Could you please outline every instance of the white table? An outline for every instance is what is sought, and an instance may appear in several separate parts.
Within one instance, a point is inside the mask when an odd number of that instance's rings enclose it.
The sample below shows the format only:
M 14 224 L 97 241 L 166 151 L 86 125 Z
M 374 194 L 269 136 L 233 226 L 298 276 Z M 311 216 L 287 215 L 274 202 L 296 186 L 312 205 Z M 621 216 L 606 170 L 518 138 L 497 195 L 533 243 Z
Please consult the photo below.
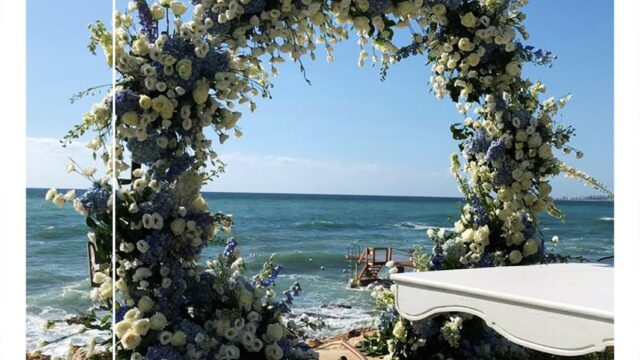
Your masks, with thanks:
M 614 321 L 613 310 L 613 266 L 603 264 L 573 264 L 559 264 L 503 267 L 396 274 L 390 276 L 397 285 L 396 306 L 400 314 L 408 320 L 418 320 L 428 318 L 444 312 L 462 312 L 480 317 L 491 327 L 511 341 L 526 347 L 552 354 L 566 356 L 575 356 L 603 350 L 613 344 Z

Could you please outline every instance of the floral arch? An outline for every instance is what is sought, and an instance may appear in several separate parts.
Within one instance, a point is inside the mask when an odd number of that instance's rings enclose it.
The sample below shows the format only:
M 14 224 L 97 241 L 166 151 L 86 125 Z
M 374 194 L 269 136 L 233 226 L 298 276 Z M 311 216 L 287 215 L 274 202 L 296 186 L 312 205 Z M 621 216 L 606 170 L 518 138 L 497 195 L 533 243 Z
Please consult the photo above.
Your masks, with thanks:
M 68 168 L 84 174 L 95 184 L 80 197 L 50 191 L 46 196 L 60 206 L 69 201 L 86 218 L 99 267 L 93 278 L 97 286 L 93 294 L 104 309 L 114 308 L 115 350 L 119 359 L 274 359 L 315 358 L 315 353 L 302 339 L 304 334 L 299 323 L 282 321 L 301 285 L 295 283 L 281 298 L 272 288 L 281 267 L 269 261 L 262 272 L 250 278 L 243 274 L 243 262 L 234 239 L 224 237 L 233 221 L 227 215 L 211 213 L 199 189 L 222 169 L 213 145 L 242 134 L 238 125 L 242 105 L 254 112 L 256 97 L 269 97 L 269 76 L 277 73 L 277 65 L 288 60 L 300 63 L 308 57 L 314 61 L 321 46 L 331 62 L 333 46 L 354 33 L 361 48 L 358 63 L 372 62 L 380 66 L 383 78 L 394 64 L 410 56 L 422 55 L 431 66 L 431 89 L 437 98 L 451 98 L 461 114 L 462 121 L 451 126 L 453 137 L 459 144 L 460 154 L 451 155 L 451 169 L 466 200 L 454 232 L 430 231 L 435 248 L 414 258 L 422 270 L 538 263 L 557 259 L 545 253 L 545 239 L 539 229 L 538 216 L 544 212 L 562 218 L 551 197 L 549 178 L 562 172 L 600 188 L 595 180 L 563 163 L 552 153 L 554 148 L 567 153 L 576 151 L 567 145 L 574 129 L 555 124 L 553 118 L 570 97 L 541 99 L 545 86 L 522 77 L 521 68 L 527 61 L 547 66 L 553 58 L 550 53 L 524 44 L 528 36 L 523 24 L 525 0 L 193 0 L 191 8 L 180 1 L 161 0 L 150 5 L 144 0 L 134 0 L 125 11 L 115 13 L 112 33 L 102 22 L 91 26 L 91 52 L 102 46 L 107 62 L 118 74 L 114 90 L 85 114 L 82 123 L 68 133 L 69 142 L 91 130 L 96 136 L 88 146 L 103 162 L 106 172 L 103 178 L 94 178 L 95 169 Z M 224 252 L 203 266 L 198 263 L 202 249 L 214 240 L 225 244 Z M 404 45 L 394 43 L 400 31 L 410 35 L 410 42 Z M 458 322 L 447 322 L 443 333 L 458 326 Z M 408 357 L 403 355 L 390 348 L 395 357 Z

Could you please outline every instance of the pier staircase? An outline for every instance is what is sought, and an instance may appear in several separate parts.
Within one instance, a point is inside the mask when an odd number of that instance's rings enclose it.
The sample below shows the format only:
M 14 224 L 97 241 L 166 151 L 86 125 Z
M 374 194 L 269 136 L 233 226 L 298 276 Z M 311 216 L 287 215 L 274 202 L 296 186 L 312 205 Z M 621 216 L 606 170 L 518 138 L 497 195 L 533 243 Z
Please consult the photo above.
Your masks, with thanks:
M 408 251 L 395 249 L 389 247 L 385 248 L 379 247 L 368 247 L 361 251 L 360 247 L 356 244 L 353 244 L 348 248 L 346 258 L 351 262 L 352 272 L 352 277 L 349 284 L 353 287 L 366 286 L 374 282 L 381 281 L 379 274 L 382 269 L 389 261 L 393 261 L 399 272 L 404 272 L 405 268 L 415 268 L 411 259 L 412 251 Z

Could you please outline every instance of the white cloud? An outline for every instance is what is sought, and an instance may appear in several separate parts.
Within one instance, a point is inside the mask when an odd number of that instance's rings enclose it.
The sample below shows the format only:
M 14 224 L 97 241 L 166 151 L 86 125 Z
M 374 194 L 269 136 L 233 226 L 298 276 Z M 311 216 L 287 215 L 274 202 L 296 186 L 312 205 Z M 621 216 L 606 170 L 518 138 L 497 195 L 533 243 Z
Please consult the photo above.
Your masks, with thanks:
M 340 194 L 403 195 L 457 196 L 457 189 L 449 170 L 434 171 L 410 169 L 392 165 L 372 163 L 347 163 L 335 161 L 324 161 L 286 156 L 243 154 L 245 153 L 227 153 L 219 156 L 227 164 L 226 173 L 207 186 L 206 190 L 219 191 L 266 192 L 291 193 Z
M 204 189 L 210 191 L 339 194 L 415 195 L 457 196 L 457 189 L 448 170 L 434 171 L 410 169 L 392 165 L 373 163 L 348 163 L 336 161 L 324 161 L 280 155 L 260 155 L 241 153 L 223 153 L 219 156 L 227 165 L 226 172 Z M 77 142 L 63 148 L 57 139 L 47 138 L 27 138 L 27 187 L 85 188 L 90 185 L 86 179 L 77 174 L 67 174 L 65 169 L 70 157 L 84 167 L 92 167 L 97 165 L 83 142 Z
M 67 174 L 66 167 L 69 163 L 71 158 L 81 166 L 86 167 L 98 167 L 100 160 L 94 161 L 90 150 L 86 148 L 86 143 L 80 142 L 75 142 L 65 147 L 62 146 L 58 139 L 48 138 L 39 138 L 27 137 L 26 145 L 27 165 L 27 187 L 46 188 L 52 187 L 65 188 L 86 188 L 91 185 L 88 180 L 76 173 Z

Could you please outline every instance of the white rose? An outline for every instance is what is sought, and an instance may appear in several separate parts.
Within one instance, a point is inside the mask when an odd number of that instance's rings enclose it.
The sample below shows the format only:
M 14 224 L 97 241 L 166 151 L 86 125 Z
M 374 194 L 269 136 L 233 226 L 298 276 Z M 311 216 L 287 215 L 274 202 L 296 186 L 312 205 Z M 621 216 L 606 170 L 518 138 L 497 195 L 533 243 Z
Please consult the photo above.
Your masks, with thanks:
M 128 320 L 123 320 L 119 322 L 114 326 L 114 332 L 118 338 L 122 338 L 127 331 L 131 328 L 132 324 L 132 322 Z
M 146 335 L 150 328 L 150 323 L 149 319 L 144 318 L 146 319 L 140 319 L 135 321 L 132 326 L 132 330 L 137 334 L 142 336 Z
M 149 250 L 150 247 L 148 243 L 144 240 L 139 240 L 136 244 L 137 249 L 142 253 L 144 254 L 145 253 Z
M 437 4 L 432 7 L 432 9 L 433 13 L 438 16 L 441 16 L 445 14 L 446 12 L 446 7 L 442 4 Z
M 65 192 L 64 199 L 66 201 L 72 201 L 76 198 L 76 194 L 75 190 L 69 190 L 66 194 Z
M 170 7 L 172 11 L 176 16 L 180 16 L 184 14 L 187 10 L 187 8 L 184 3 L 176 1 L 171 1 L 170 6 Z
M 530 239 L 525 242 L 523 249 L 523 253 L 524 257 L 525 257 L 536 254 L 538 251 L 539 241 L 536 239 Z
M 474 230 L 470 228 L 469 228 L 462 232 L 461 236 L 463 241 L 463 242 L 468 243 L 472 242 L 474 238 Z
M 141 311 L 136 308 L 132 308 L 125 313 L 124 318 L 125 319 L 131 321 L 136 320 L 140 318 L 142 314 L 139 312 Z
M 552 157 L 552 148 L 550 144 L 546 143 L 544 144 L 542 144 L 538 149 L 538 154 L 540 158 L 544 159 L 548 159 Z
M 173 233 L 177 236 L 181 235 L 184 231 L 186 226 L 186 221 L 182 218 L 177 218 L 172 222 L 170 226 Z
M 509 63 L 508 63 L 506 67 L 506 72 L 511 76 L 515 77 L 520 75 L 521 71 L 521 67 L 518 61 L 513 61 Z
M 93 282 L 97 284 L 101 284 L 108 280 L 110 278 L 102 272 L 98 271 L 94 274 L 93 278 Z
M 268 360 L 278 360 L 282 358 L 284 354 L 283 353 L 282 349 L 276 344 L 270 344 L 265 347 L 265 354 Z
M 152 310 L 152 309 L 155 304 L 155 303 L 152 299 L 147 296 L 142 296 L 138 302 L 138 309 L 143 312 L 146 313 Z
M 97 171 L 97 169 L 95 168 L 86 168 L 88 169 L 83 169 L 82 174 L 88 177 L 89 177 L 93 176 Z
M 150 325 L 151 329 L 158 330 L 162 330 L 167 324 L 167 320 L 164 314 L 160 313 L 155 313 L 150 319 Z
M 182 346 L 186 344 L 186 334 L 181 331 L 177 331 L 172 335 L 171 340 L 171 345 L 177 347 Z
M 172 333 L 168 331 L 164 331 L 159 334 L 158 339 L 162 345 L 166 345 L 170 343 L 172 338 Z
M 521 252 L 518 250 L 512 250 L 509 255 L 509 259 L 512 264 L 517 264 L 521 262 L 523 257 Z
M 53 199 L 53 203 L 58 207 L 63 207 L 65 203 L 64 195 L 62 194 L 57 194 Z
M 281 339 L 284 334 L 284 328 L 281 324 L 277 323 L 273 324 L 268 325 L 266 334 L 269 339 L 274 342 L 275 342 Z
M 476 26 L 476 18 L 472 12 L 468 12 L 461 18 L 461 22 L 463 26 L 470 28 L 472 28 Z
M 139 345 L 141 341 L 141 337 L 133 331 L 130 328 L 130 330 L 126 332 L 124 336 L 122 337 L 121 342 L 122 345 L 125 350 L 130 350 L 134 349 Z

